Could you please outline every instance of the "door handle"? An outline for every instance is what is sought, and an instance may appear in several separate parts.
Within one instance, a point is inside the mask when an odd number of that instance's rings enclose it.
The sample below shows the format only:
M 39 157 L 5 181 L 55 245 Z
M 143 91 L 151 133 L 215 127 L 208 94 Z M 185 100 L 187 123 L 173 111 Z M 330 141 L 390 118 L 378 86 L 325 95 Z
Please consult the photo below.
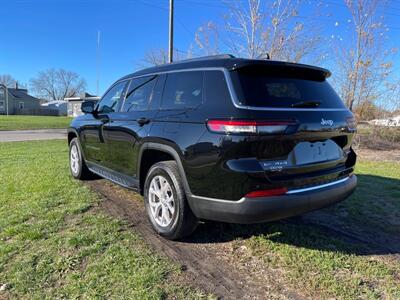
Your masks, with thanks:
M 137 123 L 141 126 L 145 125 L 146 124 L 150 123 L 150 119 L 146 118 L 142 117 L 144 118 L 141 118 L 137 119 Z

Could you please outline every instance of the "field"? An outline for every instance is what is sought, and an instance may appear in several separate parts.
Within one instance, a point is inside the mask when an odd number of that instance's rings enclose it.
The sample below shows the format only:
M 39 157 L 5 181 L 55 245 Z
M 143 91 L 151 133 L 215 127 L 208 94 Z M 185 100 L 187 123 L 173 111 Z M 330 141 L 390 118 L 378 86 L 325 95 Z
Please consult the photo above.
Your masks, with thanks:
M 30 116 L 20 115 L 16 116 L 12 115 L 8 116 L 0 115 L 0 130 L 20 130 L 43 129 L 58 129 L 67 128 L 70 123 L 72 119 L 71 117 L 59 116 Z
M 379 161 L 359 161 L 357 167 L 359 185 L 352 197 L 336 206 L 287 220 L 259 225 L 233 225 L 208 222 L 201 224 L 192 237 L 180 242 L 165 241 L 154 235 L 145 220 L 141 196 L 103 180 L 93 180 L 82 184 L 71 179 L 68 173 L 67 148 L 64 141 L 49 141 L 44 144 L 36 142 L 6 143 L 0 144 L 0 156 L 8 158 L 1 161 L 0 186 L 0 284 L 7 284 L 6 295 L 13 298 L 26 297 L 72 298 L 80 296 L 84 298 L 120 297 L 124 298 L 194 298 L 209 294 L 224 295 L 228 298 L 265 298 L 354 299 L 358 298 L 379 299 L 400 299 L 400 163 L 395 161 L 387 162 L 381 157 Z
M 157 299 L 173 294 L 180 298 L 194 298 L 200 295 L 191 290 L 172 283 L 173 279 L 182 276 L 178 265 L 155 253 L 145 244 L 140 236 L 127 228 L 125 223 L 104 214 L 98 208 L 99 197 L 84 186 L 73 180 L 69 175 L 67 160 L 68 156 L 65 141 L 0 143 L 0 157 L 8 159 L 1 159 L 0 184 L 0 285 L 5 285 L 6 291 L 1 295 L 13 298 L 96 298 Z

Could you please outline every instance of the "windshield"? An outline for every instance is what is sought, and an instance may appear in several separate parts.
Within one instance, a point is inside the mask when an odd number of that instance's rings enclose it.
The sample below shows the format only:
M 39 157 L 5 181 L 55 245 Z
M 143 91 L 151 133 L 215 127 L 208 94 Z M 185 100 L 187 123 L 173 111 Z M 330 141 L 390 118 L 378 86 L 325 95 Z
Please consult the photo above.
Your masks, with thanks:
M 248 106 L 282 108 L 302 108 L 345 108 L 344 104 L 336 93 L 327 81 L 319 76 L 308 71 L 300 72 L 297 69 L 295 73 L 288 69 L 281 68 L 278 70 L 273 70 L 269 68 L 256 68 L 247 68 L 232 72 L 232 78 L 239 101 L 244 105 Z

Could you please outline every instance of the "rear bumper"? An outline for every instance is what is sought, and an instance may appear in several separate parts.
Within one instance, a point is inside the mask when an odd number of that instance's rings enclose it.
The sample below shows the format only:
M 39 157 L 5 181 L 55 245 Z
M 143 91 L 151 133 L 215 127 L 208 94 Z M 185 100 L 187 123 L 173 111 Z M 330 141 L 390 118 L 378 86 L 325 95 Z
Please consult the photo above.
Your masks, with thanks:
M 357 183 L 357 177 L 353 175 L 344 180 L 340 180 L 335 183 L 323 186 L 300 190 L 280 196 L 252 198 L 243 198 L 237 201 L 224 200 L 195 196 L 188 196 L 189 203 L 192 210 L 197 217 L 201 219 L 211 220 L 232 223 L 240 223 L 245 224 L 265 222 L 281 219 L 301 214 L 335 204 L 345 199 L 352 194 L 356 187 Z

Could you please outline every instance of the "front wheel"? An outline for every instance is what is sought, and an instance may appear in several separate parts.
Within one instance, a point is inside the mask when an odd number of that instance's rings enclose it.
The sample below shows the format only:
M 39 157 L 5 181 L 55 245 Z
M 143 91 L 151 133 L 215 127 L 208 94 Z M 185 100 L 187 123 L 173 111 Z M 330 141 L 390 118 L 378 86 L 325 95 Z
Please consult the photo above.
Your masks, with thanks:
M 146 209 L 150 222 L 157 233 L 166 238 L 173 240 L 180 239 L 191 234 L 198 225 L 198 220 L 194 215 L 189 206 L 186 197 L 183 187 L 181 178 L 175 161 L 166 161 L 157 163 L 151 167 L 147 175 L 144 187 L 144 196 Z
M 83 158 L 79 142 L 77 138 L 73 138 L 70 143 L 69 148 L 69 158 L 71 175 L 75 178 L 80 180 L 89 179 L 93 177 L 93 175 L 87 167 L 85 162 Z

